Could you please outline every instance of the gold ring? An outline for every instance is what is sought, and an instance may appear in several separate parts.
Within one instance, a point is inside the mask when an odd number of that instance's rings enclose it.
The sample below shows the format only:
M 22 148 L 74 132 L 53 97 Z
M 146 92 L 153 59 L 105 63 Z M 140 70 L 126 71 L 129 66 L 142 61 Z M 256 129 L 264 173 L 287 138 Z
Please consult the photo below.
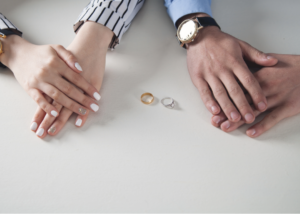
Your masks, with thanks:
M 141 95 L 141 102 L 148 105 L 152 103 L 154 100 L 154 96 L 150 93 L 145 93 Z M 148 96 L 152 98 L 149 100 L 150 99 L 145 100 L 144 97 Z

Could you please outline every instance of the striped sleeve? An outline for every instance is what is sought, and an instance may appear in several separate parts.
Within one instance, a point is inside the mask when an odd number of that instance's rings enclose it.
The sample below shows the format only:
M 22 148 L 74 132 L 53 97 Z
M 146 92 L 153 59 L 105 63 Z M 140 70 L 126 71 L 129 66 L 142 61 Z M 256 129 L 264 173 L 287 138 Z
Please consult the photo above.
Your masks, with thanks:
M 0 14 L 0 32 L 6 35 L 15 34 L 21 36 L 22 36 L 22 32 L 14 25 L 1 13 Z
M 77 32 L 86 21 L 93 21 L 101 24 L 111 29 L 114 33 L 114 40 L 110 46 L 113 50 L 117 44 L 118 45 L 121 39 L 123 34 L 127 31 L 130 26 L 132 21 L 138 12 L 142 7 L 145 0 L 91 0 L 90 2 L 84 9 L 80 15 L 74 26 L 74 31 Z

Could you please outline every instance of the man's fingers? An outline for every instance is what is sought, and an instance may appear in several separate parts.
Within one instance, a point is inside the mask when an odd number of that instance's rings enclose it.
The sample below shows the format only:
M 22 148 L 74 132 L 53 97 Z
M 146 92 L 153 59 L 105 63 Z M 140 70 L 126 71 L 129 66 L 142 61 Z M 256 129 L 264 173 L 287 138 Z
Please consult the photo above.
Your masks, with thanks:
M 78 73 L 81 73 L 83 70 L 81 66 L 80 66 L 76 57 L 71 52 L 67 50 L 61 45 L 51 45 L 51 46 L 57 53 L 60 58 L 74 71 Z
M 226 88 L 229 95 L 234 102 L 239 111 L 243 118 L 247 123 L 252 123 L 255 118 L 252 116 L 254 115 L 251 107 L 247 100 L 243 91 L 240 86 L 237 82 L 234 76 L 230 74 L 226 74 L 225 72 L 221 72 L 224 74 L 220 76 L 221 80 Z
M 216 128 L 220 127 L 221 124 L 227 120 L 227 118 L 223 111 L 222 110 L 219 114 L 215 115 L 212 116 L 211 120 L 211 124 L 216 127 L 218 127 Z
M 29 94 L 33 99 L 39 106 L 45 112 L 53 117 L 57 117 L 59 115 L 59 111 L 52 105 L 51 105 L 40 91 L 36 89 L 30 89 L 29 92 Z
M 194 83 L 200 94 L 201 98 L 205 105 L 209 112 L 210 111 L 214 115 L 219 113 L 220 112 L 220 108 L 218 104 L 215 100 L 209 87 L 206 81 L 200 78 L 196 80 L 194 80 Z
M 221 107 L 221 108 L 227 117 L 230 121 L 235 122 L 239 121 L 241 118 L 241 116 L 229 98 L 226 90 L 220 80 L 216 78 L 212 78 L 208 80 L 210 86 L 213 92 L 214 96 L 218 102 Z
M 277 64 L 278 62 L 278 60 L 274 57 L 270 55 L 268 55 L 254 48 L 250 45 L 245 42 L 241 41 L 239 41 L 242 51 L 243 55 L 246 59 L 255 63 L 262 66 L 273 66 Z
M 283 119 L 287 117 L 288 117 L 288 111 L 290 110 L 283 105 L 276 108 L 271 112 L 260 122 L 256 124 L 247 130 L 246 134 L 250 137 L 254 138 L 259 136 L 264 133 L 270 129 L 278 123 Z
M 254 76 L 249 70 L 246 66 L 246 64 L 242 65 L 237 65 L 234 71 L 235 74 L 243 86 L 248 92 L 250 95 L 257 110 L 261 111 L 262 112 L 266 110 L 267 108 L 267 101 L 259 84 L 257 80 Z M 252 122 L 249 115 L 249 120 L 245 120 L 249 123 L 253 122 L 254 118 L 253 117 Z
M 62 108 L 60 115 L 54 122 L 48 130 L 48 134 L 52 136 L 53 136 L 59 133 L 68 120 L 70 116 L 71 116 L 73 112 L 66 108 Z

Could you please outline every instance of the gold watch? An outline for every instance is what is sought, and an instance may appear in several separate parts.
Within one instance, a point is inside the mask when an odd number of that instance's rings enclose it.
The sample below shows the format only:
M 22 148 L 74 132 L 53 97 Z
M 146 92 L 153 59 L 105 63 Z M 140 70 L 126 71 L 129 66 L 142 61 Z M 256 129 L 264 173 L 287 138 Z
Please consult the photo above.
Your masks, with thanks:
M 3 50 L 3 45 L 1 39 L 0 41 L 0 55 L 5 52 Z M 1 33 L 0 32 L 0 37 L 2 38 L 6 38 L 6 35 L 5 35 Z
M 186 48 L 186 44 L 193 42 L 196 37 L 198 34 L 199 30 L 203 29 L 204 27 L 211 26 L 217 26 L 219 29 L 220 27 L 214 19 L 210 17 L 193 17 L 195 18 L 184 20 L 179 26 L 177 32 L 177 37 L 181 47 L 182 47 Z

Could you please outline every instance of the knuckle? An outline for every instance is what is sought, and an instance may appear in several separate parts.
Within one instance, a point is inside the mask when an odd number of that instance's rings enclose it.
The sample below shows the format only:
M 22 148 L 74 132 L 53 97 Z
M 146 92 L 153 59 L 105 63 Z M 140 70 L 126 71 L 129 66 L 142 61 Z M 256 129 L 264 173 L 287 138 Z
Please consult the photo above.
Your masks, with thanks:
M 244 77 L 244 80 L 245 84 L 250 85 L 254 85 L 256 82 L 255 78 L 251 75 L 248 75 Z
M 228 94 L 235 95 L 242 93 L 241 92 L 241 88 L 238 86 L 234 86 L 230 87 L 228 91 L 230 93 Z
M 65 84 L 63 87 L 63 92 L 66 94 L 70 95 L 72 92 L 73 87 L 69 84 Z
M 225 88 L 219 87 L 215 89 L 214 94 L 217 98 L 218 97 L 224 95 L 226 93 L 224 89 Z
M 72 111 L 76 110 L 76 112 L 78 108 L 76 107 L 77 105 L 73 102 L 72 101 L 69 105 L 69 109 L 74 110 Z
M 50 94 L 50 98 L 51 96 L 53 100 L 58 100 L 60 96 L 60 94 L 58 90 L 52 90 L 51 92 L 50 90 L 49 96 Z
M 207 88 L 203 88 L 201 89 L 200 90 L 200 95 L 205 96 L 210 95 L 211 91 Z

